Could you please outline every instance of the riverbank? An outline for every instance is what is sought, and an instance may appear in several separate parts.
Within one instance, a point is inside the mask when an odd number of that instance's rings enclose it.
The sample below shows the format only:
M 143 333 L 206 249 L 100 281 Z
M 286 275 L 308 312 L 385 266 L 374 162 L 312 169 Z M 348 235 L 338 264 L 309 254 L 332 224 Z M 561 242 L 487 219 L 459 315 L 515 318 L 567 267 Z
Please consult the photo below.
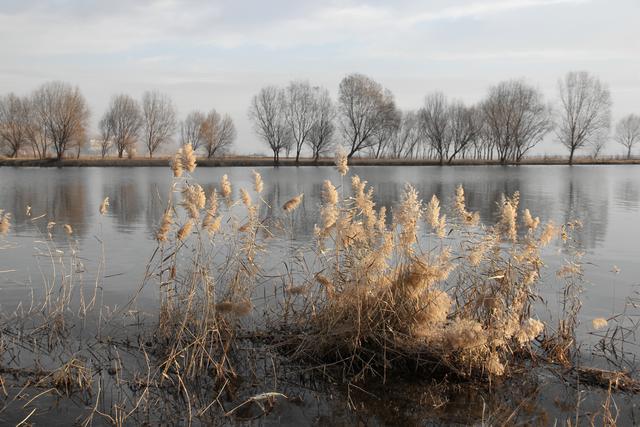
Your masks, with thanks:
M 131 159 L 90 157 L 86 158 L 57 160 L 52 158 L 48 159 L 26 158 L 6 158 L 0 157 L 0 166 L 25 167 L 166 167 L 170 159 L 167 155 L 153 158 L 135 158 Z M 250 167 L 273 166 L 273 159 L 269 157 L 259 157 L 239 156 L 213 159 L 199 158 L 198 165 L 204 167 Z M 353 158 L 348 163 L 355 166 L 440 166 L 439 162 L 434 160 L 412 159 L 387 159 Z M 605 158 L 599 159 L 579 158 L 574 160 L 575 165 L 601 165 L 640 164 L 640 158 L 631 159 Z M 280 159 L 279 166 L 334 166 L 334 158 L 322 158 L 316 161 L 309 159 L 302 159 L 297 164 L 293 158 Z M 529 158 L 518 163 L 510 162 L 506 165 L 567 165 L 567 158 Z M 444 166 L 481 166 L 500 165 L 500 161 L 492 160 L 482 160 L 460 159 Z

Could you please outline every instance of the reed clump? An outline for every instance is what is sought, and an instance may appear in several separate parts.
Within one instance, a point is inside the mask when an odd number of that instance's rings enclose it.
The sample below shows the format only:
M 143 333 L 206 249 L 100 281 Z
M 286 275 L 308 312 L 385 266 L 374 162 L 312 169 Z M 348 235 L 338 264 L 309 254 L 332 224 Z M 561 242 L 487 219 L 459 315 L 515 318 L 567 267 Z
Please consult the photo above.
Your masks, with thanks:
M 165 210 L 156 234 L 158 247 L 149 263 L 150 267 L 146 280 L 160 288 L 159 318 L 154 333 L 154 352 L 159 359 L 162 373 L 160 382 L 175 386 L 181 394 L 193 399 L 205 389 L 211 389 L 215 395 L 224 387 L 231 389 L 237 375 L 234 358 L 238 332 L 246 318 L 253 310 L 252 296 L 260 269 L 257 258 L 262 250 L 258 240 L 262 226 L 259 219 L 262 202 L 259 195 L 263 190 L 262 177 L 255 171 L 253 175 L 254 183 L 253 195 L 245 188 L 239 189 L 240 198 L 234 201 L 231 182 L 225 174 L 219 185 L 208 196 L 191 174 L 196 169 L 196 159 L 189 145 L 180 149 L 171 162 L 174 178 Z
M 485 376 L 497 377 L 507 374 L 516 354 L 531 350 L 536 339 L 545 333 L 545 324 L 531 315 L 542 263 L 541 250 L 558 234 L 553 223 L 542 224 L 527 210 L 518 218 L 519 193 L 504 198 L 500 204 L 498 221 L 492 226 L 481 225 L 479 213 L 467 210 L 463 187 L 457 188 L 449 221 L 441 211 L 440 201 L 434 195 L 426 205 L 412 186 L 407 185 L 388 225 L 384 208 L 376 209 L 371 188 L 356 175 L 351 180 L 351 195 L 341 201 L 333 183 L 325 181 L 322 192 L 321 221 L 316 227 L 317 253 L 322 265 L 322 270 L 314 275 L 319 291 L 298 323 L 304 325 L 294 354 L 299 357 L 338 363 L 346 375 L 356 377 L 370 373 L 386 377 L 387 370 L 418 365 L 435 366 L 462 377 Z

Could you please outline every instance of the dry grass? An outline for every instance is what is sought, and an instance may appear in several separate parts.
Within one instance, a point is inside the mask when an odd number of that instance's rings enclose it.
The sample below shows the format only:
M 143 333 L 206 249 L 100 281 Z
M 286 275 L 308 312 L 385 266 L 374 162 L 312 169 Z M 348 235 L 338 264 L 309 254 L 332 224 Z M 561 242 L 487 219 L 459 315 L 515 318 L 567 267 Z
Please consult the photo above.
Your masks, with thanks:
M 389 370 L 418 365 L 435 366 L 462 377 L 506 375 L 516 354 L 531 350 L 531 343 L 545 331 L 545 325 L 530 315 L 542 264 L 540 251 L 557 233 L 552 223 L 543 225 L 527 211 L 521 222 L 517 217 L 519 194 L 504 199 L 500 207 L 501 214 L 498 223 L 488 226 L 480 224 L 478 214 L 466 209 L 463 189 L 458 187 L 450 221 L 440 213 L 440 202 L 434 195 L 426 206 L 413 187 L 407 185 L 399 206 L 393 211 L 393 222 L 387 226 L 385 209 L 376 210 L 372 192 L 358 176 L 352 176 L 352 196 L 339 201 L 333 184 L 325 181 L 321 211 L 322 222 L 316 229 L 319 256 L 323 268 L 314 274 L 321 290 L 310 305 L 312 312 L 303 312 L 296 324 L 303 324 L 294 354 L 299 357 L 341 364 L 348 379 L 373 373 L 385 379 Z

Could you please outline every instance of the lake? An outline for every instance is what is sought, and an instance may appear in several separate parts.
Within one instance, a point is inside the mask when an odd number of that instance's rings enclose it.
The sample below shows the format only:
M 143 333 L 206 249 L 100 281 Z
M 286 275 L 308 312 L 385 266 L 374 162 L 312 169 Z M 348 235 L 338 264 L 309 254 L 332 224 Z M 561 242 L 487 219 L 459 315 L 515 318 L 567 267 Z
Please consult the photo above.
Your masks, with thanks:
M 390 208 L 397 204 L 406 182 L 414 185 L 425 202 L 435 193 L 445 206 L 449 205 L 458 184 L 463 184 L 469 209 L 479 211 L 483 221 L 494 221 L 501 195 L 521 191 L 521 208 L 528 208 L 543 220 L 553 220 L 560 224 L 577 218 L 585 225 L 578 235 L 578 243 L 591 265 L 587 267 L 587 279 L 592 283 L 587 290 L 585 304 L 593 314 L 605 316 L 620 306 L 635 284 L 640 283 L 640 247 L 640 168 L 633 165 L 609 166 L 530 166 L 510 167 L 488 166 L 458 167 L 388 167 L 380 166 L 352 167 L 350 173 L 359 175 L 373 187 L 377 205 Z M 1 252 L 0 270 L 18 270 L 13 273 L 0 276 L 0 281 L 5 293 L 24 284 L 25 272 L 33 274 L 33 240 L 39 236 L 30 222 L 32 218 L 45 215 L 40 222 L 43 233 L 48 220 L 72 226 L 83 257 L 90 261 L 99 258 L 98 235 L 104 239 L 107 255 L 106 290 L 115 297 L 128 295 L 140 281 L 147 261 L 155 246 L 154 236 L 164 209 L 171 176 L 166 168 L 119 168 L 0 168 L 0 208 L 13 214 L 12 249 Z M 320 201 L 322 182 L 327 178 L 340 183 L 338 172 L 328 167 L 255 168 L 262 174 L 265 184 L 264 199 L 271 206 L 280 206 L 293 196 L 303 192 L 305 196 L 296 217 L 294 238 L 306 243 L 311 239 Z M 236 167 L 232 168 L 198 168 L 193 177 L 208 191 L 218 184 L 223 174 L 227 173 L 236 193 L 241 187 L 252 188 L 252 168 Z M 98 207 L 105 196 L 110 198 L 111 206 L 106 217 L 99 216 Z M 64 244 L 65 236 L 61 227 L 56 227 L 53 235 Z M 610 274 L 615 265 L 620 271 L 615 275 Z M 26 215 L 27 206 L 31 206 L 31 216 Z
M 352 167 L 350 173 L 359 175 L 373 187 L 376 204 L 391 209 L 399 200 L 406 182 L 414 185 L 425 202 L 435 193 L 445 207 L 450 206 L 458 184 L 464 185 L 468 210 L 479 211 L 482 220 L 491 223 L 496 217 L 501 195 L 521 192 L 520 208 L 529 208 L 535 216 L 561 224 L 578 218 L 584 226 L 578 233 L 576 244 L 585 254 L 585 285 L 580 329 L 582 338 L 589 341 L 590 321 L 596 317 L 609 317 L 624 310 L 627 297 L 633 295 L 640 280 L 640 167 L 632 165 L 586 166 L 522 166 L 396 167 L 372 166 Z M 13 230 L 6 240 L 0 240 L 0 302 L 3 308 L 12 307 L 29 298 L 30 287 L 38 288 L 40 273 L 37 241 L 45 239 L 47 222 L 56 221 L 52 238 L 63 247 L 69 243 L 61 225 L 68 224 L 74 229 L 73 240 L 76 245 L 89 278 L 101 257 L 102 240 L 106 254 L 105 304 L 123 305 L 140 285 L 149 259 L 156 245 L 155 234 L 166 203 L 166 195 L 172 183 L 170 169 L 157 167 L 117 168 L 19 168 L 1 167 L 0 172 L 0 208 L 12 213 Z M 264 200 L 269 206 L 278 207 L 293 196 L 304 192 L 304 199 L 295 216 L 293 240 L 302 246 L 312 241 L 314 225 L 317 220 L 323 179 L 341 182 L 338 173 L 331 167 L 256 167 L 265 182 Z M 232 168 L 198 168 L 193 176 L 208 192 L 227 174 L 236 194 L 241 187 L 252 188 L 252 168 L 236 167 Z M 553 317 L 553 301 L 559 301 L 561 289 L 556 284 L 554 269 L 562 259 L 562 253 L 546 266 L 541 293 L 551 302 L 549 315 Z M 104 197 L 109 197 L 111 205 L 107 216 L 100 216 L 97 209 Z M 279 207 L 269 214 L 274 217 L 281 215 Z M 559 247 L 550 247 L 548 253 L 559 252 Z M 275 256 L 267 261 L 276 265 L 279 261 Z

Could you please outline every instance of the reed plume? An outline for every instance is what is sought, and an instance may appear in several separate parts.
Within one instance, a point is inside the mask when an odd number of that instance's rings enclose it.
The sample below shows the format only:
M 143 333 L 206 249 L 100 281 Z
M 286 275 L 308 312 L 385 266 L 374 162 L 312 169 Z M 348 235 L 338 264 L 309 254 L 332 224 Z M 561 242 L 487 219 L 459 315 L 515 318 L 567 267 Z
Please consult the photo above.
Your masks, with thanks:
M 607 319 L 600 317 L 592 319 L 592 327 L 596 330 L 598 330 L 603 329 L 607 327 L 608 323 Z
M 346 151 L 340 146 L 336 152 L 335 159 L 336 170 L 337 169 L 341 176 L 345 176 L 348 172 L 349 169 L 348 164 L 348 157 Z
M 173 217 L 171 209 L 168 208 L 163 215 L 160 226 L 156 235 L 156 239 L 160 242 L 164 242 L 167 241 L 168 235 L 170 230 L 173 223 Z
M 232 189 L 231 184 L 226 174 L 224 174 L 221 180 L 220 188 L 220 192 L 221 196 L 225 199 L 230 200 L 232 193 Z
M 188 219 L 178 231 L 176 237 L 178 240 L 183 241 L 191 234 L 192 226 L 193 228 L 193 223 L 191 219 Z
M 206 196 L 202 187 L 198 184 L 186 184 L 181 191 L 182 195 L 182 201 L 181 205 L 185 208 L 192 219 L 199 219 L 200 211 L 205 207 L 206 201 Z
M 107 214 L 109 206 L 110 206 L 109 201 L 109 197 L 105 197 L 101 204 L 100 203 L 99 211 L 100 215 L 104 215 L 103 216 Z
M 11 217 L 10 213 L 6 213 L 2 210 L 0 208 L 0 235 L 6 235 L 9 231 L 11 226 L 11 222 L 10 221 Z
M 183 149 L 181 148 L 177 150 L 177 151 L 172 157 L 170 162 L 170 166 L 172 170 L 173 174 L 175 178 L 179 178 L 182 176 L 183 172 L 183 161 L 182 159 Z
M 303 193 L 302 193 L 298 195 L 289 200 L 283 205 L 283 209 L 284 211 L 289 213 L 295 211 L 299 206 L 302 201 L 303 197 Z
M 191 173 L 195 170 L 196 166 L 196 157 L 195 153 L 191 144 L 190 143 L 183 146 L 182 155 L 182 165 L 187 171 Z
M 262 193 L 264 186 L 261 174 L 254 170 L 252 172 L 254 180 L 254 191 L 258 194 Z

